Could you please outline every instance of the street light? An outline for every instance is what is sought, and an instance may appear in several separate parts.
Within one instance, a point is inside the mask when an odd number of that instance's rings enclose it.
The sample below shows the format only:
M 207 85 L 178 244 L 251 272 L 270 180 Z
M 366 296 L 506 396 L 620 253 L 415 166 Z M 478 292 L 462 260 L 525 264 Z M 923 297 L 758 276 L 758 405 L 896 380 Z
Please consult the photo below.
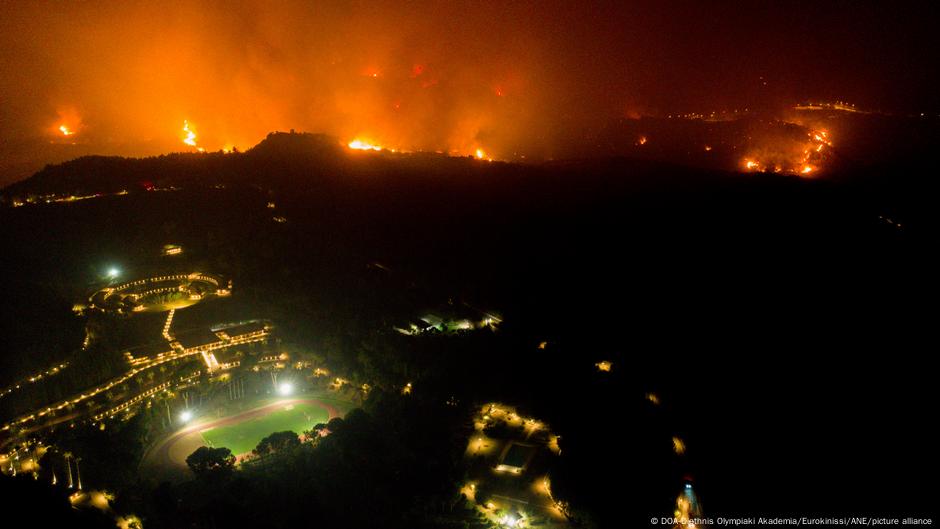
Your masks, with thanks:
M 279 394 L 285 396 L 290 394 L 293 392 L 293 388 L 292 384 L 288 382 L 285 382 L 279 385 L 278 390 Z
M 182 422 L 185 423 L 192 419 L 192 412 L 188 410 L 183 410 L 185 411 L 181 412 L 179 417 Z
M 107 274 L 109 278 L 115 278 L 120 274 L 120 270 L 115 267 L 112 267 L 108 269 Z

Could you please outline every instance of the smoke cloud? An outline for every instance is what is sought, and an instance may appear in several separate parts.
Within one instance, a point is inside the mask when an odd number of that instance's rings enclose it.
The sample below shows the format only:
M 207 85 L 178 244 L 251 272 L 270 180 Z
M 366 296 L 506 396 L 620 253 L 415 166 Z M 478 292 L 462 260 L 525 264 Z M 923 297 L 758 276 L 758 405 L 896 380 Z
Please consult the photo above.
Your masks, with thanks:
M 932 34 L 925 21 L 933 19 L 917 9 L 899 10 L 895 15 L 855 4 L 752 5 L 748 12 L 729 4 L 658 2 L 623 5 L 620 2 L 588 5 L 579 2 L 227 2 L 6 3 L 0 13 L 0 143 L 24 137 L 62 140 L 57 136 L 60 124 L 77 133 L 68 140 L 104 146 L 110 142 L 149 142 L 162 150 L 184 150 L 182 128 L 185 119 L 207 151 L 236 146 L 244 150 L 275 129 L 326 132 L 348 142 L 357 136 L 398 150 L 436 150 L 465 155 L 480 149 L 495 157 L 552 157 L 577 135 L 622 116 L 775 104 L 813 95 L 887 105 L 893 101 L 931 101 L 935 47 L 917 39 Z M 856 10 L 853 22 L 838 24 L 847 5 Z M 877 37 L 893 32 L 891 42 Z

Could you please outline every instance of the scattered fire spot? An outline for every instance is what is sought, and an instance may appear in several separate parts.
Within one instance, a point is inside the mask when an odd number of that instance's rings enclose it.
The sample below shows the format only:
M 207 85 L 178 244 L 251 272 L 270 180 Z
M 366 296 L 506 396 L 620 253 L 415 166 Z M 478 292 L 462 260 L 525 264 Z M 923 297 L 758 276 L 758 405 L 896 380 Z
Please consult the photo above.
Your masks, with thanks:
M 381 151 L 382 147 L 359 139 L 355 139 L 348 144 L 349 148 L 357 150 L 362 150 Z

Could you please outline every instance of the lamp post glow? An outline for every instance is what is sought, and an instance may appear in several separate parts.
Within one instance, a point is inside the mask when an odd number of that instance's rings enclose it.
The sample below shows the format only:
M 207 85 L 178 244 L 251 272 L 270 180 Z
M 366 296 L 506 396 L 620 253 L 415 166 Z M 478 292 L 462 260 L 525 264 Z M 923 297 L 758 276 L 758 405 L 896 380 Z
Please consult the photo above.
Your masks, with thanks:
M 179 418 L 181 422 L 185 423 L 192 419 L 192 412 L 188 410 L 184 410 L 184 411 L 180 413 Z
M 283 396 L 289 395 L 293 392 L 293 388 L 292 384 L 288 382 L 283 382 L 285 383 L 280 384 L 278 388 L 278 393 Z
M 116 278 L 120 273 L 119 268 L 118 270 L 116 267 L 112 267 L 108 269 L 107 274 L 109 278 Z
M 64 452 L 63 456 L 67 465 L 68 473 L 68 488 L 71 489 L 74 487 L 71 469 L 70 459 L 72 458 L 71 452 Z

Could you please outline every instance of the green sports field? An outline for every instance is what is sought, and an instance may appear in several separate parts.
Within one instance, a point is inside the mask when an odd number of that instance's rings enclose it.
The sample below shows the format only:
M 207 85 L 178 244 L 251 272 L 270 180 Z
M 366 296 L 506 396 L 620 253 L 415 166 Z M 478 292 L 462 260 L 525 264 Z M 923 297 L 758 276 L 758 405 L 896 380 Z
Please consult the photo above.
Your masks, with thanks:
M 315 405 L 303 403 L 297 403 L 283 406 L 275 409 L 268 414 L 246 419 L 235 424 L 213 428 L 200 432 L 203 439 L 208 446 L 229 448 L 236 455 L 248 452 L 255 448 L 260 440 L 274 432 L 290 430 L 299 434 L 311 428 L 318 423 L 328 423 L 329 415 L 325 408 Z

